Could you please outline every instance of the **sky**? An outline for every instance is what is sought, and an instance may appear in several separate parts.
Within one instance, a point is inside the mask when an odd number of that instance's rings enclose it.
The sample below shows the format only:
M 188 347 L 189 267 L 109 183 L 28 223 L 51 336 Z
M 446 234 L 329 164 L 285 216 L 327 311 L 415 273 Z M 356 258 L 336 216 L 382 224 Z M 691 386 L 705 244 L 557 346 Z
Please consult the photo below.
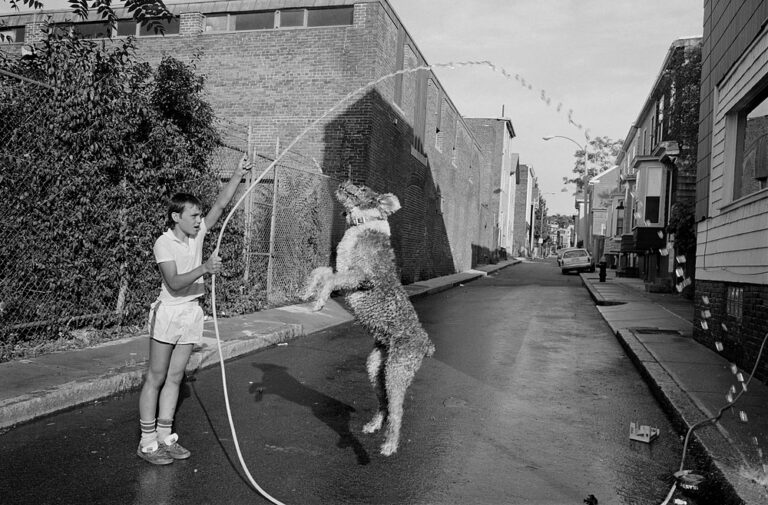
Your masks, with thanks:
M 548 205 L 549 214 L 574 214 L 574 185 L 563 186 L 563 177 L 571 176 L 577 144 L 559 137 L 545 142 L 541 137 L 553 135 L 569 137 L 582 146 L 586 142 L 585 135 L 624 139 L 647 99 L 671 44 L 675 39 L 703 35 L 703 0 L 388 0 L 428 64 L 481 60 L 488 60 L 512 76 L 518 74 L 533 89 L 524 88 L 520 82 L 484 67 L 437 68 L 433 71 L 463 117 L 501 117 L 503 112 L 512 122 L 516 135 L 511 148 L 520 154 L 520 163 L 532 166 Z M 583 125 L 581 131 L 568 121 L 569 109 L 575 123 Z M 551 100 L 548 106 L 541 98 L 543 92 Z
M 623 140 L 646 100 L 672 42 L 678 38 L 702 35 L 704 0 L 388 0 L 428 64 L 487 60 L 513 77 L 508 77 L 485 66 L 456 66 L 453 70 L 443 67 L 433 70 L 445 90 L 463 117 L 502 117 L 502 111 L 512 122 L 516 135 L 512 142 L 512 150 L 520 154 L 520 162 L 532 167 L 548 205 L 549 214 L 574 214 L 574 185 L 563 185 L 563 177 L 571 177 L 577 144 L 586 144 L 585 134 Z M 66 8 L 67 0 L 42 0 L 47 8 Z M 560 138 L 544 141 L 541 137 L 550 135 L 570 137 L 573 141 Z M 9 11 L 7 0 L 0 0 L 0 13 Z M 526 83 L 526 87 L 513 78 L 517 74 Z M 569 110 L 573 123 L 582 125 L 581 130 L 569 121 Z M 550 101 L 549 106 L 542 98 L 542 92 Z

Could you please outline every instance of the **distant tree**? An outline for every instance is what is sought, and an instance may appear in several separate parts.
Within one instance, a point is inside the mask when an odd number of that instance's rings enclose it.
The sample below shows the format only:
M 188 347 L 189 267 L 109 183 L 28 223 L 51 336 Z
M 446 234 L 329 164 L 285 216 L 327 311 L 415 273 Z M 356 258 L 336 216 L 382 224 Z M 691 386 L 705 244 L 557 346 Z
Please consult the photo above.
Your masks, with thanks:
M 136 21 L 157 33 L 163 33 L 162 20 L 172 18 L 172 14 L 167 8 L 163 0 L 126 0 L 123 5 Z M 88 19 L 89 9 L 95 10 L 98 16 L 108 22 L 111 29 L 116 26 L 117 18 L 112 6 L 112 0 L 69 0 L 70 8 L 75 15 L 82 19 Z M 34 9 L 39 10 L 44 8 L 44 3 L 39 0 L 2 0 L 10 5 L 12 9 L 19 10 L 19 6 L 24 6 Z
M 552 223 L 556 223 L 558 226 L 558 228 L 566 228 L 572 224 L 573 224 L 573 216 L 560 214 L 556 214 L 547 219 Z
M 548 235 L 548 230 L 546 226 L 547 220 L 547 211 L 548 213 L 547 203 L 543 196 L 539 195 L 538 206 L 535 210 L 534 215 L 534 236 L 537 238 L 546 238 Z
M 585 169 L 583 149 L 579 149 L 574 153 L 575 165 L 572 171 L 575 176 L 571 178 L 567 177 L 562 178 L 565 184 L 576 184 L 578 193 L 583 189 L 584 181 L 584 176 L 587 175 L 591 178 L 614 166 L 616 158 L 621 150 L 623 144 L 623 140 L 614 140 L 607 137 L 597 137 L 590 140 L 588 148 L 588 157 L 589 163 L 588 174 Z

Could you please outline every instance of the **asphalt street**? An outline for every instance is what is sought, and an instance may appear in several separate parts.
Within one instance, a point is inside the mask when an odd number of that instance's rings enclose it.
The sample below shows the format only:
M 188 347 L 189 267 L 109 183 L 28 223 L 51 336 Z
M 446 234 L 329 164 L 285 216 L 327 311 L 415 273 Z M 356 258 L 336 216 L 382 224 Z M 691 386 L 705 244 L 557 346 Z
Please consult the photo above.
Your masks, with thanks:
M 251 473 L 265 490 L 286 504 L 582 504 L 591 494 L 602 504 L 660 503 L 668 490 L 682 450 L 680 438 L 595 307 L 577 275 L 563 275 L 550 263 L 523 263 L 462 286 L 414 301 L 421 320 L 438 348 L 433 358 L 425 361 L 407 395 L 400 450 L 389 459 L 378 454 L 381 437 L 360 432 L 374 411 L 376 402 L 364 370 L 371 340 L 359 326 L 350 324 L 246 355 L 225 364 L 233 417 L 244 458 Z M 193 457 L 162 468 L 149 465 L 135 456 L 138 435 L 137 392 L 23 424 L 3 436 L 0 453 L 1 503 L 119 503 L 124 504 L 267 503 L 250 487 L 239 465 L 227 421 L 219 368 L 201 371 L 187 382 L 177 415 L 177 430 Z M 650 445 L 629 440 L 630 421 L 657 427 L 661 436 Z

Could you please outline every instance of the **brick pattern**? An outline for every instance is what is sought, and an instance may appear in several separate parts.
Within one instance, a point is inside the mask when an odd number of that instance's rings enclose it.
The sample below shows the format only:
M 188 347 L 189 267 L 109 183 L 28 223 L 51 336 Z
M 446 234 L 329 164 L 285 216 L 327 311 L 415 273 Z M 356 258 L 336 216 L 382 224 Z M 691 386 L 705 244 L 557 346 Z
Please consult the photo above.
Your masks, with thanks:
M 378 191 L 393 192 L 404 207 L 392 217 L 393 242 L 404 282 L 413 282 L 473 267 L 473 247 L 492 243 L 492 218 L 482 213 L 478 194 L 482 186 L 482 152 L 455 109 L 443 110 L 443 153 L 435 149 L 436 103 L 427 90 L 426 135 L 421 160 L 412 154 L 413 122 L 416 99 L 416 74 L 404 74 L 401 106 L 393 106 L 394 79 L 388 79 L 345 103 L 314 128 L 292 149 L 322 166 L 325 173 L 367 184 Z M 252 125 L 257 152 L 273 155 L 277 142 L 283 148 L 344 96 L 375 78 L 396 71 L 398 26 L 380 3 L 355 4 L 353 26 L 306 29 L 190 34 L 195 26 L 203 27 L 202 15 L 191 13 L 182 17 L 184 36 L 137 39 L 137 57 L 156 65 L 165 53 L 187 62 L 197 53 L 196 70 L 206 75 L 208 96 L 218 116 L 242 126 Z M 411 46 L 406 46 L 404 68 L 420 65 L 420 57 Z M 457 127 L 460 131 L 458 145 L 453 145 Z M 456 164 L 450 162 L 455 152 Z
M 747 372 L 751 372 L 763 340 L 768 332 L 768 321 L 766 317 L 768 310 L 768 286 L 755 284 L 733 284 L 700 280 L 695 280 L 695 300 L 694 339 L 710 348 L 715 349 L 715 342 L 720 341 L 724 348 L 721 354 Z M 727 314 L 728 290 L 729 285 L 743 288 L 742 318 L 737 319 Z M 764 382 L 768 382 L 768 343 L 755 375 L 756 378 Z M 709 310 L 712 318 L 706 319 L 708 329 L 704 330 L 701 325 L 703 310 Z M 708 297 L 709 305 L 703 303 L 702 296 Z
M 180 14 L 179 35 L 182 36 L 192 36 L 200 34 L 204 31 L 205 19 L 204 15 L 199 12 L 188 12 Z

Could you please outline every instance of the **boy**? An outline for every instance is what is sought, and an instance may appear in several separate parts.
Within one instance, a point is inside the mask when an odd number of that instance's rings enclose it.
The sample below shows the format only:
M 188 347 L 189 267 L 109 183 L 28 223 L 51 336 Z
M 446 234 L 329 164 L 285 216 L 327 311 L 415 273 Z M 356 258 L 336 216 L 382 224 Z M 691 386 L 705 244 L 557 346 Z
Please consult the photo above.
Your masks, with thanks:
M 243 176 L 252 166 L 246 156 L 240 162 L 229 181 L 221 191 L 209 212 L 202 218 L 200 201 L 192 195 L 183 193 L 176 194 L 170 199 L 167 215 L 168 230 L 156 240 L 153 250 L 162 278 L 160 295 L 151 307 L 149 316 L 150 348 L 148 370 L 139 400 L 141 439 L 137 452 L 138 456 L 153 464 L 163 465 L 172 463 L 176 459 L 186 459 L 192 454 L 178 443 L 178 435 L 171 432 L 180 386 L 193 346 L 201 340 L 203 329 L 203 312 L 197 300 L 204 294 L 204 274 L 217 274 L 221 268 L 221 261 L 216 250 L 203 264 L 202 250 L 204 235 L 219 219 L 232 198 Z

